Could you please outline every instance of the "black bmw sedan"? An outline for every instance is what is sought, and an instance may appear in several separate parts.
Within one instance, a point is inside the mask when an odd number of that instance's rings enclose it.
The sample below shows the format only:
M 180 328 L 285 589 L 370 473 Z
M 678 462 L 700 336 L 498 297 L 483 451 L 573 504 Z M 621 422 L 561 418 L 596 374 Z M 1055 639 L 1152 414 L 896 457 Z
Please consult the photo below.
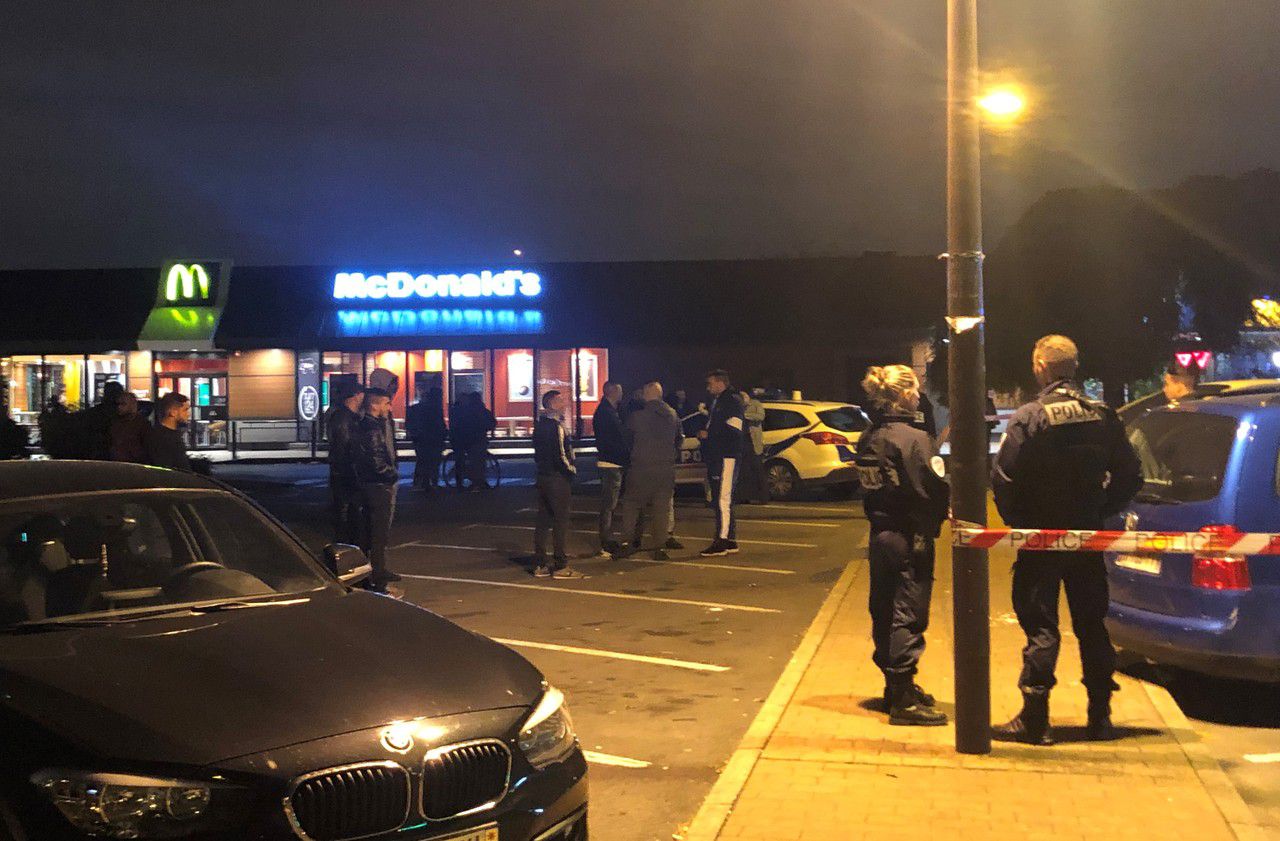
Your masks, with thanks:
M 0 462 L 0 841 L 61 841 L 65 839 L 448 839 L 452 841 L 587 841 L 587 769 L 562 694 L 520 655 L 417 607 L 355 587 L 368 568 L 358 549 L 334 546 L 319 560 L 282 526 L 241 496 L 198 476 L 132 465 L 80 462 Z

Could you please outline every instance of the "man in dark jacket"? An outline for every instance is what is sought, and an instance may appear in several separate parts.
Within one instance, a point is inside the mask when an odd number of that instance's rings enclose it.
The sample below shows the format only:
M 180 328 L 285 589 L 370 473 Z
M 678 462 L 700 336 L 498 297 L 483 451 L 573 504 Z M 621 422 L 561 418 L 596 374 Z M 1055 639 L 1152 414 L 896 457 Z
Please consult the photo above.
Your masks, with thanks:
M 593 427 L 597 448 L 597 459 L 601 488 L 599 504 L 598 529 L 601 553 L 616 552 L 620 547 L 613 537 L 613 516 L 619 502 L 624 472 L 629 464 L 629 452 L 618 410 L 623 392 L 621 384 L 610 380 L 603 386 L 603 398 L 593 416 Z
M 329 444 L 328 458 L 332 524 L 336 542 L 353 545 L 366 545 L 368 541 L 363 537 L 364 523 L 362 495 L 356 473 L 352 443 L 360 421 L 360 409 L 364 393 L 356 386 L 343 380 L 334 396 L 335 400 L 328 413 L 326 427 Z
M 642 389 L 645 402 L 643 408 L 629 415 L 626 424 L 626 435 L 631 455 L 623 503 L 623 533 L 632 542 L 615 555 L 617 559 L 641 551 L 643 538 L 640 525 L 640 514 L 644 512 L 654 539 L 654 559 L 669 560 L 662 543 L 668 536 L 668 515 L 675 488 L 675 470 L 680 446 L 683 439 L 678 418 L 674 410 L 662 400 L 662 385 L 651 381 Z
M 439 474 L 443 450 L 447 434 L 443 411 L 443 394 L 440 388 L 432 387 L 424 394 L 419 393 L 419 400 L 406 410 L 406 431 L 414 446 L 416 459 L 413 479 L 414 485 L 429 492 L 435 489 Z
M 109 457 L 114 461 L 138 463 L 146 463 L 146 441 L 152 425 L 138 412 L 138 400 L 132 392 L 125 392 L 120 395 L 117 405 L 117 415 L 112 424 L 110 431 Z
M 742 406 L 731 387 L 728 373 L 720 368 L 707 374 L 706 385 L 712 400 L 708 408 L 706 427 L 698 432 L 711 491 L 711 498 L 715 513 L 716 534 L 712 544 L 701 552 L 702 556 L 720 556 L 738 552 L 733 504 L 734 489 L 745 426 Z
M 574 453 L 565 430 L 563 420 L 566 401 L 561 391 L 551 390 L 544 394 L 542 400 L 543 410 L 534 428 L 534 442 L 538 507 L 535 525 L 535 577 L 580 578 L 580 574 L 569 568 L 566 544 L 569 527 L 572 481 L 577 474 Z M 548 561 L 546 543 L 548 530 L 552 531 L 554 556 Z
M 188 471 L 192 469 L 187 453 L 187 438 L 185 429 L 190 419 L 190 401 L 185 395 L 175 392 L 169 392 L 160 398 L 156 405 L 156 425 L 149 431 L 146 442 L 146 460 L 150 465 Z
M 97 460 L 109 460 L 111 456 L 111 429 L 118 416 L 118 404 L 125 391 L 124 386 L 116 381 L 109 381 L 104 384 L 102 396 L 98 403 L 80 413 L 78 419 L 84 439 L 82 443 L 83 451 L 80 457 Z
M 394 516 L 398 475 L 394 449 L 388 445 L 386 419 L 391 416 L 391 396 L 380 389 L 370 388 L 365 390 L 363 412 L 351 443 L 355 475 L 360 487 L 366 525 L 364 549 L 374 570 L 369 587 L 376 592 L 385 593 L 387 583 L 399 581 L 401 577 L 387 569 L 386 552 Z
M 996 505 L 1005 523 L 1014 528 L 1101 529 L 1105 519 L 1122 511 L 1142 486 L 1141 465 L 1114 410 L 1087 397 L 1075 380 L 1079 351 L 1066 336 L 1050 335 L 1038 340 L 1033 353 L 1034 374 L 1043 391 L 1014 413 L 996 457 L 992 480 Z M 1023 709 L 1015 719 L 995 729 L 996 737 L 1043 745 L 1053 743 L 1049 727 L 1049 694 L 1056 682 L 1054 673 L 1060 645 L 1058 593 L 1065 588 L 1073 629 L 1078 639 L 1088 700 L 1088 737 L 1100 740 L 1115 738 L 1109 714 L 1116 655 L 1104 623 L 1109 604 L 1107 575 L 1102 552 L 1051 552 L 1020 550 L 1013 571 L 1012 602 L 1027 639 L 1019 685 L 1023 695 Z
M 485 463 L 488 452 L 488 437 L 496 427 L 496 419 L 493 414 L 484 404 L 481 395 L 475 391 L 461 395 L 455 404 L 451 419 L 450 436 L 455 456 L 457 491 L 463 491 L 464 479 L 470 479 L 472 491 L 489 489 L 485 475 Z

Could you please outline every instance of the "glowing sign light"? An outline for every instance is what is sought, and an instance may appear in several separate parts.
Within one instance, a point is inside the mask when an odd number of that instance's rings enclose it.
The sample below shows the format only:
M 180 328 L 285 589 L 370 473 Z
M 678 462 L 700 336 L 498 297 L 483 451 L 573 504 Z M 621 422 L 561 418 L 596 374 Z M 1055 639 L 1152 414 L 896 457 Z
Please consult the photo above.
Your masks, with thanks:
M 341 272 L 334 277 L 333 296 L 336 300 L 371 299 L 375 300 L 416 298 L 427 299 L 536 298 L 542 294 L 542 281 L 539 275 L 532 272 L 513 270 L 494 272 L 488 270 L 476 273 L 430 275 L 426 274 L 415 275 L 404 271 L 389 272 L 384 275 L 366 275 L 356 272 Z
M 200 300 L 208 300 L 210 296 L 210 278 L 204 266 L 197 264 L 184 264 L 178 263 L 171 266 L 166 277 L 164 289 L 164 298 L 170 302 L 178 302 Z
M 1202 371 L 1206 369 L 1212 358 L 1212 353 L 1209 351 L 1196 351 L 1192 352 L 1178 352 L 1174 354 L 1175 360 L 1181 368 L 1189 368 L 1193 363 Z
M 345 337 L 380 337 L 434 335 L 536 334 L 543 332 L 544 322 L 542 312 L 535 310 L 437 309 L 419 310 L 337 310 L 335 324 L 337 335 Z

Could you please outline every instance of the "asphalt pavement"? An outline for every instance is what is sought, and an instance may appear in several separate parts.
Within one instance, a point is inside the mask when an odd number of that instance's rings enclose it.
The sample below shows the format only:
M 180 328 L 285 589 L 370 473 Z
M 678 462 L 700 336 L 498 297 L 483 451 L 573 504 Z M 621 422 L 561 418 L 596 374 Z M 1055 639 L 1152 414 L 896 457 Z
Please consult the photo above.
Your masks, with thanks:
M 713 517 L 695 488 L 684 488 L 678 498 L 676 533 L 687 547 L 663 563 L 643 554 L 625 562 L 596 557 L 595 492 L 589 465 L 573 499 L 574 519 L 570 551 L 585 580 L 534 579 L 527 570 L 532 540 L 533 502 L 529 461 L 503 462 L 503 487 L 483 494 L 424 493 L 402 484 L 392 537 L 391 568 L 403 575 L 404 598 L 505 643 L 532 660 L 567 695 L 580 738 L 591 762 L 592 836 L 600 841 L 667 841 L 691 818 L 757 712 L 846 563 L 866 553 L 866 525 L 858 501 L 815 493 L 810 500 L 739 508 L 739 554 L 703 560 L 696 553 L 710 541 Z M 219 465 L 215 475 L 249 492 L 311 544 L 319 548 L 327 539 L 325 468 L 321 465 Z

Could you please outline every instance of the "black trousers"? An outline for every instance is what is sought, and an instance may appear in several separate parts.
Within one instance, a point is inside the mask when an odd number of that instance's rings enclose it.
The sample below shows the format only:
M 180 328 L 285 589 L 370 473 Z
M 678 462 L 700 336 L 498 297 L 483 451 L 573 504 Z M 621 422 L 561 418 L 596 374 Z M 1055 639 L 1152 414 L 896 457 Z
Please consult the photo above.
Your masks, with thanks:
M 346 479 L 331 472 L 329 481 L 331 501 L 330 512 L 335 542 L 352 545 L 361 546 L 365 545 L 364 530 L 363 500 L 359 483 L 354 479 Z
M 641 515 L 643 514 L 653 537 L 655 548 L 661 547 L 669 535 L 667 522 L 673 499 L 675 484 L 674 467 L 664 467 L 655 468 L 635 467 L 628 470 L 623 498 L 623 517 L 622 534 L 627 540 L 632 541 L 633 548 L 640 548 L 643 540 Z
M 368 483 L 361 485 L 361 494 L 364 502 L 365 536 L 366 540 L 363 547 L 373 569 L 372 582 L 376 585 L 385 585 L 387 568 L 386 555 L 395 508 L 397 486 Z
M 872 534 L 869 543 L 870 588 L 869 609 L 872 621 L 873 661 L 885 674 L 887 680 L 908 679 L 915 675 L 925 646 L 925 632 L 928 626 L 935 558 L 933 540 L 892 530 L 882 530 Z
M 1092 692 L 1109 692 L 1113 687 L 1112 679 L 1116 663 L 1116 654 L 1104 623 L 1109 603 L 1109 592 L 1103 555 L 1099 552 L 1064 553 L 1027 551 L 1020 551 L 1013 570 L 1012 601 L 1018 620 L 1027 638 L 1019 687 L 1028 694 L 1047 694 L 1056 683 L 1055 672 L 1061 641 L 1059 626 L 1059 592 L 1065 588 L 1072 627 L 1078 639 L 1082 663 L 1083 683 Z
M 571 493 L 571 482 L 569 478 L 560 474 L 546 475 L 539 474 L 536 480 L 538 507 L 535 524 L 534 546 L 538 564 L 545 563 L 547 531 L 552 533 L 555 568 L 563 568 L 567 562 L 567 550 L 566 545 L 570 519 Z
M 418 487 L 433 487 L 438 484 L 443 452 L 443 442 L 416 440 L 413 442 L 416 458 L 413 479 L 413 484 Z
M 455 447 L 456 480 L 458 490 L 462 490 L 464 479 L 469 479 L 473 488 L 482 488 L 487 486 L 485 475 L 485 464 L 488 453 L 487 441 L 479 443 Z
M 740 455 L 740 463 L 738 485 L 736 494 L 739 499 L 749 502 L 757 501 L 762 502 L 768 502 L 769 494 L 762 456 L 755 453 L 753 449 L 748 448 Z
M 711 495 L 711 504 L 715 512 L 715 540 L 736 540 L 736 518 L 734 514 L 734 491 L 736 483 L 738 464 L 738 458 L 724 458 L 710 460 L 707 465 L 708 479 Z

